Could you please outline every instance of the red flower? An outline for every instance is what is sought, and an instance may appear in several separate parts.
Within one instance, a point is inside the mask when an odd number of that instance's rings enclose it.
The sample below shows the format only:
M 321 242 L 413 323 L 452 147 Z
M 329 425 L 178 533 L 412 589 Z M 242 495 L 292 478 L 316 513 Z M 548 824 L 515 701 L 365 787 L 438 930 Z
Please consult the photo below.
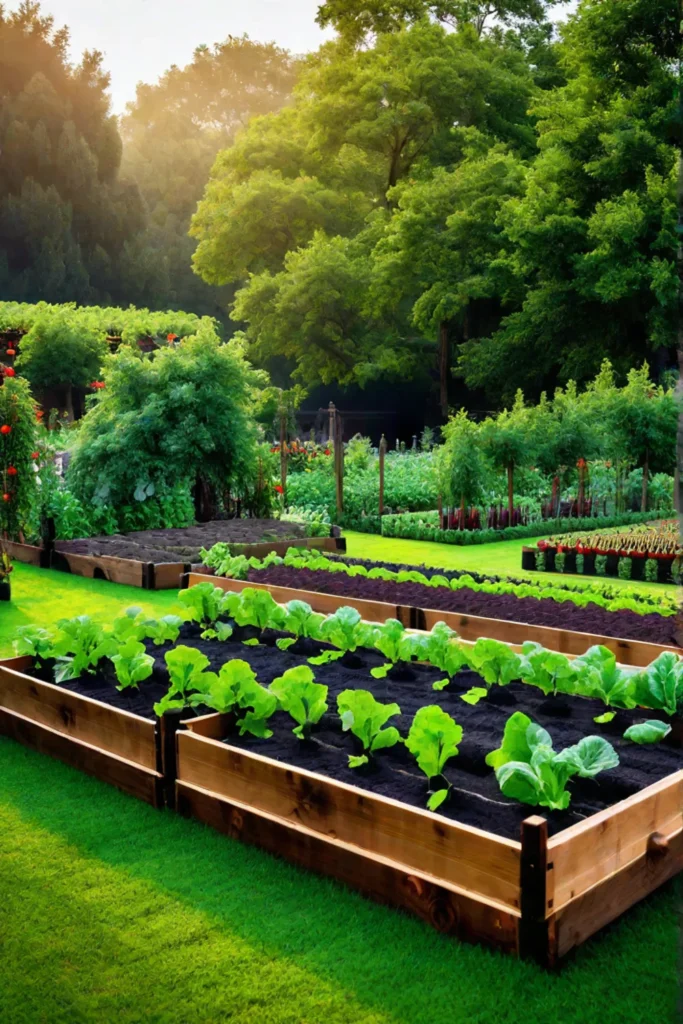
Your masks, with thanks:
M 172 342 L 176 340 L 177 340 L 178 336 L 177 335 L 173 333 L 169 333 L 167 336 L 167 341 Z
M 7 351 L 7 355 L 11 357 L 12 357 L 16 355 L 16 350 L 12 348 L 8 348 Z
M 276 484 L 274 488 L 275 491 L 280 494 L 284 494 L 284 489 L 280 484 Z
M 14 369 L 10 367 L 5 367 L 4 372 L 5 376 L 10 377 L 14 377 L 16 374 Z
M 577 462 L 577 467 L 582 469 L 586 467 L 587 464 L 585 459 L 584 458 L 580 458 Z
M 331 451 L 330 449 L 326 449 L 325 448 L 324 453 L 326 456 L 330 456 L 331 455 Z
M 90 384 L 91 385 L 89 386 L 95 390 L 100 390 L 104 388 L 105 388 L 105 382 L 99 381 L 95 381 Z
M 40 455 L 40 453 L 38 452 L 34 452 L 31 454 L 31 458 L 35 460 L 39 459 Z
M 10 476 L 16 476 L 18 472 L 16 468 L 13 466 L 9 466 L 7 469 L 7 474 Z
M 11 500 L 11 497 L 9 493 L 4 493 L 3 496 L 3 501 L 7 503 Z
M 6 424 L 1 427 L 0 428 L 0 434 L 4 435 L 8 435 L 11 431 L 11 427 Z

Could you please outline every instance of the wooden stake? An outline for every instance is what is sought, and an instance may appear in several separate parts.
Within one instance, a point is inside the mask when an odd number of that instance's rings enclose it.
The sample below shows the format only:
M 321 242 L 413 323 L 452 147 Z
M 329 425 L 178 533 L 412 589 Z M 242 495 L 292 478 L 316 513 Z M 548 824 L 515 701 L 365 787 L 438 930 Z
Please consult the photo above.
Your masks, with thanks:
M 343 496 L 344 459 L 343 438 L 343 426 L 341 417 L 335 409 L 334 420 L 334 427 L 335 431 L 334 442 L 335 475 L 336 483 L 336 499 L 337 513 L 340 518 L 343 514 L 344 507 Z
M 281 405 L 280 412 L 280 458 L 281 484 L 283 491 L 283 502 L 286 508 L 287 461 L 286 443 L 287 435 L 287 417 L 285 409 Z
M 384 492 L 385 470 L 385 460 L 387 445 L 386 440 L 383 434 L 379 446 L 379 512 L 380 518 L 384 513 Z
M 521 918 L 519 926 L 519 946 L 521 958 L 532 960 L 544 967 L 552 966 L 553 957 L 549 947 L 549 928 L 546 919 L 547 906 L 548 838 L 546 819 L 536 814 L 522 821 L 521 838 L 522 847 L 520 871 L 521 897 Z

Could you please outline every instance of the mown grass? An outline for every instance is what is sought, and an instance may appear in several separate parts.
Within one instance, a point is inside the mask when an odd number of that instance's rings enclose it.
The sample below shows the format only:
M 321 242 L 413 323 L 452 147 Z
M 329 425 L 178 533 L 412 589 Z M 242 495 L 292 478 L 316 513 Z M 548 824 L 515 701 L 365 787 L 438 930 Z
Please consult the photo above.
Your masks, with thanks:
M 141 1024 L 413 1024 L 643 1024 L 673 1021 L 677 989 L 677 903 L 683 891 L 672 886 L 629 913 L 619 924 L 588 943 L 559 975 L 442 937 L 409 916 L 371 904 L 347 890 L 170 813 L 161 813 L 69 768 L 0 737 L 0 1020 L 9 1024 Z
M 524 572 L 521 567 L 522 550 L 523 546 L 534 546 L 538 538 L 520 541 L 504 541 L 490 544 L 461 546 L 384 537 L 344 530 L 347 541 L 347 555 L 354 557 L 428 566 L 449 569 L 461 569 L 495 575 L 529 579 L 540 585 L 558 582 L 579 586 L 604 583 L 612 587 L 654 594 L 676 594 L 680 589 L 672 585 L 630 581 L 613 577 L 603 578 L 535 572 Z

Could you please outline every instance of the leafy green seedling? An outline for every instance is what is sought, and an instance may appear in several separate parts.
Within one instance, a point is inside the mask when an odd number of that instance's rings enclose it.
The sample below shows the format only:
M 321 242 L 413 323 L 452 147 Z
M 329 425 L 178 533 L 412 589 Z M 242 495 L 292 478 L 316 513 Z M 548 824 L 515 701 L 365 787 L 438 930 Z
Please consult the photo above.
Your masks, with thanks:
M 201 635 L 202 639 L 211 640 L 217 640 L 220 642 L 226 642 L 233 634 L 234 630 L 232 625 L 228 623 L 217 621 L 213 626 L 203 631 Z
M 291 600 L 285 607 L 285 616 L 284 629 L 297 637 L 309 638 L 314 640 L 319 638 L 321 626 L 325 619 L 324 615 L 314 612 L 308 603 L 298 600 Z
M 55 668 L 55 681 L 59 683 L 77 678 L 84 672 L 93 673 L 99 661 L 116 653 L 118 643 L 111 633 L 106 633 L 101 625 L 92 621 L 89 616 L 85 615 L 66 620 L 61 620 L 58 624 L 58 631 L 55 637 L 53 652 L 57 660 Z
M 637 704 L 657 710 L 664 710 L 670 717 L 676 714 L 680 705 L 683 701 L 683 658 L 672 652 L 664 652 L 642 672 L 635 677 L 635 689 Z
M 671 725 L 667 723 L 657 720 L 648 720 L 642 723 L 635 724 L 626 729 L 622 737 L 638 744 L 652 744 L 662 741 L 672 730 Z
M 312 727 L 317 724 L 328 709 L 327 701 L 328 687 L 315 682 L 313 673 L 307 665 L 302 665 L 289 669 L 280 677 L 274 680 L 269 689 L 274 694 L 281 708 L 289 713 L 298 725 L 292 730 L 299 739 L 306 740 L 310 738 Z
M 607 723 L 615 717 L 614 708 L 634 708 L 637 702 L 636 693 L 636 669 L 622 669 L 617 663 L 616 655 L 605 646 L 597 645 L 592 647 L 583 655 L 574 660 L 575 682 L 575 691 L 584 696 L 602 700 L 609 710 L 593 719 L 598 723 Z
M 240 600 L 240 594 L 226 592 L 207 581 L 179 592 L 178 599 L 184 609 L 187 620 L 196 622 L 205 628 L 212 626 L 222 614 L 230 614 Z
M 340 608 L 333 614 L 324 619 L 320 627 L 319 639 L 329 642 L 343 653 L 353 652 L 360 646 L 372 647 L 377 628 L 362 620 L 359 612 L 353 608 L 346 606 Z
M 131 606 L 126 609 L 122 615 L 115 618 L 112 624 L 112 633 L 116 640 L 122 643 L 132 638 L 137 641 L 141 640 L 140 631 L 140 618 L 143 613 L 143 609 L 138 606 Z
M 150 677 L 153 670 L 154 658 L 146 653 L 144 644 L 131 637 L 122 644 L 115 655 L 111 659 L 114 665 L 118 684 L 117 689 L 121 691 L 128 688 L 137 687 L 140 682 Z
M 253 669 L 244 660 L 233 659 L 222 666 L 218 675 L 211 678 L 212 673 L 203 673 L 207 676 L 208 689 L 192 695 L 188 701 L 194 706 L 203 704 L 222 714 L 226 714 L 242 710 L 247 713 L 236 721 L 241 735 L 247 732 L 260 738 L 269 738 L 273 731 L 267 728 L 267 722 L 277 708 L 277 699 L 271 692 L 257 681 Z
M 165 661 L 169 671 L 170 681 L 169 691 L 162 700 L 154 706 L 155 713 L 160 716 L 166 711 L 179 709 L 190 706 L 193 693 L 207 693 L 217 678 L 215 673 L 205 671 L 210 663 L 208 658 L 196 649 L 184 645 L 180 645 L 165 653 Z
M 43 662 L 53 656 L 54 633 L 36 625 L 25 625 L 17 628 L 13 641 L 13 648 L 16 656 L 26 656 L 34 658 L 36 667 L 40 667 Z
M 553 652 L 546 649 L 540 644 L 528 641 L 522 644 L 522 656 L 520 668 L 520 677 L 523 682 L 538 687 L 547 696 L 551 694 L 555 697 L 558 692 L 569 693 L 574 693 L 574 681 L 576 674 L 570 660 L 562 654 Z
M 565 810 L 569 805 L 572 796 L 565 786 L 575 774 L 585 778 L 593 778 L 600 772 L 617 766 L 620 760 L 613 747 L 600 736 L 585 737 L 577 744 L 558 753 L 554 751 L 550 734 L 521 712 L 516 712 L 507 720 L 501 747 L 487 755 L 486 763 L 495 769 L 497 781 L 504 795 L 534 806 L 545 806 L 552 810 Z
M 458 746 L 462 739 L 463 731 L 461 726 L 436 704 L 419 709 L 414 718 L 406 742 L 407 747 L 415 757 L 420 768 L 428 778 L 430 786 L 430 794 L 427 804 L 428 809 L 435 811 L 447 798 L 451 789 L 451 784 L 445 777 L 443 773 L 447 761 L 458 753 Z M 431 787 L 434 780 L 440 780 L 446 784 L 431 792 Z
M 273 598 L 269 591 L 247 588 L 242 591 L 240 604 L 234 608 L 233 615 L 238 626 L 254 626 L 262 631 L 267 628 L 278 629 L 284 628 L 285 620 L 285 611 Z
M 349 766 L 355 768 L 368 764 L 371 756 L 379 750 L 390 748 L 400 741 L 398 729 L 392 726 L 384 728 L 390 718 L 401 713 L 399 705 L 394 703 L 384 705 L 378 702 L 370 691 L 362 690 L 345 690 L 337 697 L 337 706 L 344 731 L 350 731 L 361 742 L 364 753 L 360 756 L 349 756 Z
M 385 678 L 391 669 L 400 662 L 410 662 L 416 647 L 413 638 L 413 634 L 407 632 L 402 623 L 398 620 L 390 618 L 374 629 L 374 647 L 390 660 L 385 665 L 371 669 L 371 675 L 378 679 Z
M 514 680 L 520 678 L 522 659 L 504 643 L 486 638 L 479 638 L 467 654 L 468 664 L 485 680 L 486 687 L 474 687 L 460 698 L 468 703 L 474 704 L 487 695 L 489 688 L 493 685 L 507 685 Z

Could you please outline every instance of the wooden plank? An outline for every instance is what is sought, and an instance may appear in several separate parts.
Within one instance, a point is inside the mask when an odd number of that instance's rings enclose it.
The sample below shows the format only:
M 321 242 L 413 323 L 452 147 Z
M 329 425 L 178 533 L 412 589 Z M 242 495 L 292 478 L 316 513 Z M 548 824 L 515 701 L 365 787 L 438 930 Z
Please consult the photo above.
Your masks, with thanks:
M 45 552 L 43 548 L 37 546 L 8 541 L 5 541 L 5 546 L 11 559 L 26 564 L 37 566 L 41 566 Z
M 620 664 L 644 668 L 666 650 L 681 654 L 681 648 L 671 647 L 522 623 L 427 609 L 420 609 L 322 593 L 228 579 L 191 572 L 188 578 L 188 587 L 208 580 L 225 590 L 240 591 L 246 587 L 269 590 L 276 601 L 283 604 L 294 599 L 305 600 L 316 611 L 331 613 L 341 606 L 355 607 L 367 621 L 384 621 L 389 617 L 397 618 L 406 625 L 429 631 L 436 622 L 444 622 L 457 632 L 463 640 L 472 642 L 481 637 L 496 639 L 517 646 L 526 641 L 538 642 L 548 649 L 574 656 L 582 655 L 590 646 L 603 645 L 614 651 Z
M 105 556 L 85 555 L 59 550 L 57 545 L 52 554 L 52 568 L 89 578 L 104 579 L 112 582 L 139 587 L 144 587 L 147 563 L 111 556 Z
M 232 837 L 267 850 L 311 871 L 332 877 L 380 903 L 398 907 L 418 916 L 443 933 L 450 934 L 466 941 L 485 942 L 513 954 L 517 952 L 517 913 L 513 910 L 490 904 L 424 873 L 407 872 L 404 866 L 380 855 L 370 855 L 358 847 L 333 837 L 320 835 L 299 823 L 284 820 L 234 800 L 229 801 L 199 787 L 180 782 L 177 786 L 177 809 L 182 814 L 192 816 Z
M 156 723 L 138 716 L 55 685 L 37 680 L 12 667 L 17 661 L 11 658 L 9 662 L 0 662 L 0 707 L 13 712 L 62 734 L 118 756 L 153 771 L 157 768 Z
M 646 851 L 628 865 L 600 881 L 560 910 L 551 921 L 557 936 L 557 957 L 563 957 L 602 928 L 619 917 L 632 906 L 653 892 L 683 870 L 683 831 L 669 837 L 668 848 L 661 855 Z
M 273 552 L 283 557 L 290 548 L 301 548 L 316 551 L 338 553 L 346 550 L 346 542 L 343 538 L 323 537 L 316 538 L 301 538 L 282 541 L 276 541 L 253 543 L 228 543 L 230 551 L 233 555 L 242 555 L 248 557 L 262 558 Z
M 650 836 L 657 832 L 667 839 L 683 829 L 683 770 L 671 775 L 610 808 L 599 812 L 553 837 L 548 844 L 548 863 L 554 877 L 554 901 L 547 913 L 556 912 L 606 878 L 627 867 L 645 854 Z
M 225 714 L 214 713 L 192 719 L 184 723 L 186 729 L 193 733 L 213 739 L 220 740 L 227 735 L 229 723 L 234 722 L 235 714 Z
M 163 806 L 162 778 L 157 772 L 86 743 L 34 721 L 13 711 L 0 707 L 0 734 L 7 736 L 22 744 L 59 760 L 89 774 L 157 807 Z
M 168 589 L 181 589 L 182 577 L 184 573 L 189 571 L 189 565 L 184 563 L 176 562 L 170 562 L 168 563 L 150 563 L 150 570 L 147 583 L 149 589 L 159 590 Z
M 546 919 L 548 874 L 547 867 L 547 854 L 548 828 L 546 818 L 533 814 L 522 823 L 521 836 L 521 864 L 520 869 L 521 891 L 521 918 L 519 928 L 519 938 L 520 956 L 524 959 L 532 960 L 542 966 L 549 966 L 551 955 L 549 948 L 549 929 Z
M 512 909 L 520 907 L 520 844 L 452 821 L 311 772 L 275 761 L 184 730 L 178 734 L 178 780 L 305 827 L 319 834 L 353 844 L 372 854 L 386 857 L 416 871 L 431 875 Z

